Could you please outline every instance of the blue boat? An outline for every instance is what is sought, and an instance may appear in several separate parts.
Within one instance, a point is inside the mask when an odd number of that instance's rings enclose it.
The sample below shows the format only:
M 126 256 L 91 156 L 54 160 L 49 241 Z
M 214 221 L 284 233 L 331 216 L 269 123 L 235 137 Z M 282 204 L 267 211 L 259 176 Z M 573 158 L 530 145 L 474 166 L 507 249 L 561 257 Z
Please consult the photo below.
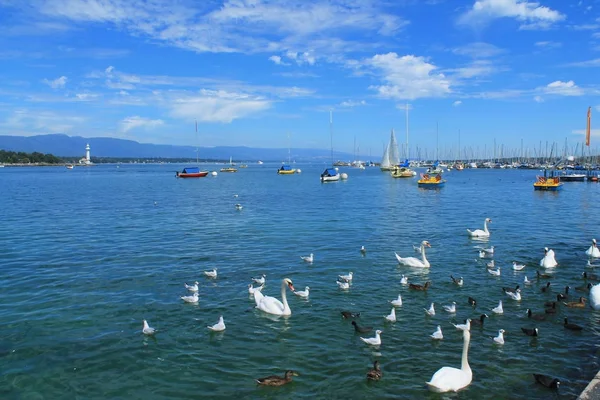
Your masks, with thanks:
M 338 172 L 335 168 L 326 168 L 324 172 L 321 174 L 320 178 L 321 182 L 328 182 L 337 181 L 341 178 Z

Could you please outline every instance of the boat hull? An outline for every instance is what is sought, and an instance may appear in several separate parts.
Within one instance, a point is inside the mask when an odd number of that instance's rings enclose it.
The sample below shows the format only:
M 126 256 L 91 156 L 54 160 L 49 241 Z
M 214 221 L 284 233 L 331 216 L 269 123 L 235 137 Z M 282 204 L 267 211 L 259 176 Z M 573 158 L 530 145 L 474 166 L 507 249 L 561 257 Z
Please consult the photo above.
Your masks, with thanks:
M 413 171 L 407 168 L 398 168 L 400 169 L 396 169 L 392 170 L 391 175 L 394 178 L 411 178 L 417 174 Z
M 421 188 L 430 189 L 434 189 L 441 188 L 445 186 L 445 181 L 443 180 L 439 182 L 418 182 L 418 187 Z
M 277 173 L 281 175 L 291 175 L 296 173 L 296 170 L 294 169 L 292 170 L 278 170 L 278 172 Z
M 557 177 L 553 177 L 547 178 L 539 176 L 537 180 L 533 185 L 535 190 L 544 191 L 558 191 L 562 189 L 563 183 L 561 182 L 561 178 Z
M 179 178 L 198 178 L 205 177 L 207 176 L 209 172 L 207 171 L 200 171 L 202 172 L 194 173 L 189 173 L 177 172 L 176 176 Z

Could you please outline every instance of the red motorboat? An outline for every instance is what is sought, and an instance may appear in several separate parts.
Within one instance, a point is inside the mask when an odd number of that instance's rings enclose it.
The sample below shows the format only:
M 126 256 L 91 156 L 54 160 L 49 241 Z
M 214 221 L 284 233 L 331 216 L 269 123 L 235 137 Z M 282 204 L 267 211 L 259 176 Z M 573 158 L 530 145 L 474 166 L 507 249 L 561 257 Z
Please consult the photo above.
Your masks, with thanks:
M 205 177 L 208 175 L 209 171 L 200 171 L 198 167 L 189 167 L 182 169 L 184 170 L 180 172 L 176 172 L 176 177 L 181 178 L 196 178 Z

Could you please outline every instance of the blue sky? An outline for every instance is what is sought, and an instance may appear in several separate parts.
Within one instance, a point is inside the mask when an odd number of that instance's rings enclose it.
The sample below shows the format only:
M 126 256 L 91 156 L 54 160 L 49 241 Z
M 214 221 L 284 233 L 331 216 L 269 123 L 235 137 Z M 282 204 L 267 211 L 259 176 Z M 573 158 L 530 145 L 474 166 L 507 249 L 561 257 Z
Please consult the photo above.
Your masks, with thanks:
M 163 1 L 159 0 L 0 0 L 0 135 L 30 135 L 58 133 L 88 137 L 109 136 L 149 143 L 288 147 L 288 137 L 292 147 L 330 148 L 329 111 L 333 110 L 333 141 L 335 150 L 353 152 L 355 140 L 361 154 L 379 157 L 393 127 L 401 143 L 405 140 L 405 106 L 409 104 L 410 148 L 450 154 L 456 151 L 460 129 L 461 146 L 491 155 L 495 141 L 507 153 L 523 146 L 533 155 L 533 149 L 555 141 L 562 148 L 567 137 L 570 146 L 583 142 L 587 108 L 592 106 L 592 129 L 600 112 L 600 0 L 542 0 L 538 2 L 519 0 L 357 0 L 306 1 L 298 0 Z M 592 150 L 600 143 L 600 129 L 594 128 Z M 198 120 L 198 141 L 195 137 L 194 120 Z

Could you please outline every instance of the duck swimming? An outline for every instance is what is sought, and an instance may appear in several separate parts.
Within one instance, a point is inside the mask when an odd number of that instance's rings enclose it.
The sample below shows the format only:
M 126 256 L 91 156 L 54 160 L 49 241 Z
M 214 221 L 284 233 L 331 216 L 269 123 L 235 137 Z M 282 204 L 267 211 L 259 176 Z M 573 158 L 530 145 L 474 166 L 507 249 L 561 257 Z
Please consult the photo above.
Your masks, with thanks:
M 257 384 L 261 385 L 270 386 L 280 386 L 288 383 L 292 381 L 292 376 L 298 376 L 298 372 L 291 370 L 286 370 L 284 377 L 276 376 L 278 375 L 273 375 L 262 378 L 256 379 Z
M 414 290 L 418 290 L 425 291 L 430 287 L 431 283 L 432 282 L 428 281 L 423 285 L 413 284 L 409 284 L 409 288 Z
M 373 368 L 368 371 L 367 374 L 367 379 L 372 381 L 376 381 L 380 380 L 383 374 L 380 368 L 378 359 L 374 361 Z
M 580 297 L 578 302 L 563 302 L 564 305 L 571 308 L 585 308 L 586 299 L 582 297 Z

